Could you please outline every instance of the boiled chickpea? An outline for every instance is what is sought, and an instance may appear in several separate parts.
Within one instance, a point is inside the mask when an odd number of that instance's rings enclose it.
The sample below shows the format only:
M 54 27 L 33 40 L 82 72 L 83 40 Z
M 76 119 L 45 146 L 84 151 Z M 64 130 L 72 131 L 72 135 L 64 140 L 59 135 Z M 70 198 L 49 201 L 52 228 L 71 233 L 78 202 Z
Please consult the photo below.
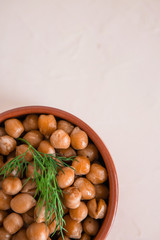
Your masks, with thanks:
M 16 138 L 20 137 L 20 135 L 24 132 L 24 128 L 22 123 L 17 119 L 9 119 L 7 120 L 6 120 L 4 124 L 5 124 L 5 130 L 9 136 L 14 137 L 12 138 Z
M 98 204 L 96 200 L 97 199 L 93 199 L 89 201 L 88 201 L 87 205 L 89 213 L 89 216 L 95 219 L 103 219 L 105 217 L 107 209 L 107 206 L 104 200 L 102 199 L 98 200 Z
M 51 234 L 55 231 L 56 227 L 56 220 L 54 220 L 48 225 L 49 233 L 50 234 Z M 58 230 L 58 229 L 57 228 L 57 230 Z
M 9 175 L 8 176 L 11 176 L 14 177 L 17 176 L 17 177 L 20 177 L 21 174 L 21 171 L 18 171 L 18 167 L 15 168 L 12 172 L 10 173 L 10 170 L 8 172 Z M 7 162 L 6 161 L 4 165 L 6 165 L 8 162 L 10 162 L 13 158 L 8 159 Z M 18 172 L 18 173 L 17 173 Z M 9 173 L 10 173 L 10 174 Z
M 29 142 L 34 148 L 37 148 L 42 140 L 43 140 L 43 136 L 39 131 L 35 130 L 30 130 L 32 131 L 27 132 L 23 138 Z
M 16 144 L 17 144 L 15 139 L 7 135 L 0 137 L 0 154 L 4 155 L 8 155 L 10 153 L 16 148 Z
M 99 164 L 94 163 L 91 165 L 90 172 L 85 176 L 94 184 L 99 184 L 104 183 L 107 179 L 107 172 L 105 168 Z
M 74 209 L 69 209 L 69 213 L 71 218 L 76 221 L 79 222 L 83 221 L 87 216 L 88 214 L 88 209 L 85 203 L 83 202 L 81 202 L 78 208 Z
M 71 239 L 66 236 L 64 236 L 64 239 L 63 239 L 61 235 L 58 239 L 58 240 L 69 240 Z
M 29 178 L 29 177 L 33 178 L 34 176 L 34 171 L 35 169 L 34 162 L 30 162 L 30 164 L 28 164 L 26 171 L 26 177 Z M 38 173 L 41 174 L 40 170 L 37 170 Z
M 88 158 L 83 156 L 77 156 L 72 163 L 72 166 L 75 170 L 75 174 L 78 175 L 87 175 L 85 174 L 89 173 L 90 169 L 90 162 Z
M 64 215 L 68 213 L 69 211 L 69 209 L 65 206 L 63 206 L 63 209 Z
M 3 156 L 1 154 L 0 157 L 0 168 L 2 168 L 4 164 L 3 160 Z
M 102 184 L 97 184 L 99 185 L 95 185 L 96 194 L 95 198 L 97 199 L 101 199 L 99 198 L 106 200 L 107 199 L 109 194 L 109 190 L 106 185 Z
M 74 187 L 71 187 L 64 189 L 63 194 L 65 206 L 72 209 L 78 208 L 80 206 L 81 194 L 79 190 L 77 189 L 79 188 Z
M 10 204 L 13 211 L 14 211 L 21 214 L 26 212 L 36 205 L 36 201 L 31 195 L 23 193 L 21 193 L 17 195 L 12 199 Z
M 15 233 L 22 228 L 23 224 L 23 220 L 21 216 L 19 214 L 15 213 L 13 213 L 9 214 L 5 219 L 4 218 L 3 225 L 5 229 L 8 233 L 13 234 Z
M 12 237 L 12 240 L 28 240 L 26 233 L 26 230 L 24 229 L 22 229 Z
M 0 137 L 6 135 L 7 135 L 7 134 L 4 128 L 2 127 L 0 127 Z
M 7 161 L 11 159 L 15 158 L 16 154 L 16 150 L 15 150 L 7 155 Z
M 52 133 L 57 129 L 57 123 L 55 117 L 52 115 L 40 115 L 38 119 L 38 124 L 40 132 L 47 138 L 49 138 Z
M 31 166 L 30 163 L 27 167 L 26 172 L 26 177 L 29 178 L 29 177 L 33 178 L 34 176 L 34 162 L 31 162 Z
M 57 128 L 60 129 L 64 130 L 64 131 L 70 135 L 72 131 L 74 128 L 74 126 L 69 122 L 64 120 L 60 120 L 59 122 L 58 120 L 58 124 Z
M 30 210 L 25 213 L 22 214 L 23 221 L 27 224 L 29 225 L 33 223 L 34 221 L 34 208 L 31 208 Z
M 89 200 L 95 197 L 95 188 L 91 182 L 85 178 L 77 178 L 75 182 L 74 181 L 74 186 L 78 188 L 82 195 L 82 199 L 85 200 Z
M 31 189 L 27 192 L 25 192 L 34 197 L 36 192 L 36 189 Z M 24 191 L 23 193 L 25 193 Z M 21 192 L 22 192 L 22 191 L 21 190 Z
M 64 156 L 68 158 L 72 156 L 76 156 L 77 155 L 74 149 L 70 147 L 66 149 L 57 149 L 57 152 L 62 156 Z
M 37 130 L 38 128 L 38 116 L 33 114 L 34 115 L 30 114 L 32 115 L 27 115 L 24 121 L 23 122 L 24 130 L 27 132 L 31 130 Z
M 2 225 L 4 218 L 8 215 L 7 211 L 0 210 L 0 225 Z
M 21 180 L 17 177 L 10 177 L 12 176 L 5 178 L 3 181 L 2 185 L 2 189 L 5 194 L 12 195 L 16 195 L 22 188 L 22 184 Z
M 79 150 L 86 148 L 88 144 L 88 138 L 87 134 L 78 127 L 75 127 L 70 136 L 71 138 L 71 144 L 74 149 Z
M 1 190 L 0 191 L 0 210 L 8 210 L 10 208 L 10 204 L 12 197 L 6 194 Z
M 88 234 L 84 233 L 80 239 L 81 240 L 91 240 L 91 238 Z
M 69 215 L 67 215 L 64 217 L 65 223 L 65 227 L 66 231 L 65 233 L 69 238 L 80 239 L 81 237 L 82 230 L 82 226 L 80 222 L 79 224 L 78 222 L 73 220 Z
M 83 230 L 84 230 L 86 234 L 93 236 L 94 236 L 98 233 L 99 227 L 99 222 L 96 220 L 90 217 L 88 217 L 84 220 L 83 225 Z
M 21 191 L 23 193 L 27 193 L 33 196 L 35 195 L 36 189 L 36 184 L 35 180 L 34 183 L 32 179 L 28 180 L 27 179 L 23 179 L 22 181 L 23 185 L 23 187 Z
M 42 153 L 51 154 L 55 155 L 53 154 L 55 154 L 55 150 L 52 146 L 48 141 L 45 140 L 41 142 L 38 148 L 38 151 Z
M 11 237 L 11 233 L 10 235 L 2 226 L 0 229 L 0 240 L 10 240 L 12 236 Z
M 48 227 L 44 224 L 46 223 L 32 223 L 28 228 L 26 232 L 26 233 L 28 240 L 47 240 L 47 239 L 49 236 L 49 231 Z
M 78 155 L 84 156 L 88 158 L 89 158 L 89 159 L 91 162 L 95 160 L 98 160 L 99 154 L 98 156 L 98 151 L 94 144 L 90 143 L 89 143 L 87 147 L 81 150 L 78 150 Z
M 75 175 L 74 170 L 69 167 L 65 167 L 61 169 L 63 170 L 61 171 L 59 171 L 57 177 L 56 176 L 59 187 L 63 189 L 64 188 L 66 188 L 72 185 L 73 184 Z
M 29 148 L 27 144 L 22 144 L 16 147 L 16 156 L 18 156 L 25 153 L 27 150 L 27 153 L 25 155 L 25 160 L 30 162 L 33 158 L 32 152 L 29 150 L 27 149 Z
M 36 206 L 34 212 L 34 218 L 37 223 L 45 222 L 45 206 L 43 206 L 40 210 L 39 206 Z
M 54 148 L 59 149 L 65 149 L 69 148 L 70 144 L 70 138 L 68 134 L 64 131 L 60 129 L 59 129 L 55 131 L 54 131 L 51 136 L 50 139 L 51 144 Z

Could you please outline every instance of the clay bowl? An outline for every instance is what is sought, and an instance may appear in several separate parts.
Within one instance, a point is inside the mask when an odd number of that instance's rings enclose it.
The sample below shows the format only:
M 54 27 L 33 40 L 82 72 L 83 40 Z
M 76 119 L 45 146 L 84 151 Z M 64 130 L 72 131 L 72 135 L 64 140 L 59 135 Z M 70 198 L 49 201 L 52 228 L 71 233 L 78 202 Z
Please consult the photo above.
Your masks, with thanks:
M 19 117 L 27 114 L 31 114 L 35 113 L 40 114 L 52 114 L 59 118 L 61 118 L 67 120 L 75 125 L 79 126 L 82 129 L 87 133 L 90 139 L 91 139 L 98 149 L 100 153 L 108 172 L 108 176 L 109 182 L 108 180 L 110 195 L 109 193 L 108 210 L 106 216 L 97 235 L 94 239 L 95 240 L 105 240 L 110 230 L 115 218 L 118 202 L 118 183 L 116 170 L 113 161 L 109 152 L 104 144 L 98 135 L 84 122 L 75 116 L 67 112 L 55 108 L 40 106 L 28 106 L 26 107 L 22 107 L 10 110 L 0 114 L 0 123 L 9 118 Z

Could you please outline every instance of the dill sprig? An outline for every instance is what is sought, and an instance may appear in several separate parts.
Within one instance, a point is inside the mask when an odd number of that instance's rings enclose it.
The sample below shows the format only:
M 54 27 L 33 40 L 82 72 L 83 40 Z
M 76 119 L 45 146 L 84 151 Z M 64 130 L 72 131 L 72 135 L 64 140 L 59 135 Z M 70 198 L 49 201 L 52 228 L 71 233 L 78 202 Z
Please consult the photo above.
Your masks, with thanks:
M 58 227 L 64 240 L 63 233 L 65 230 L 64 226 L 65 222 L 63 218 L 64 210 L 63 211 L 64 206 L 62 201 L 63 197 L 62 191 L 58 185 L 56 177 L 58 170 L 62 170 L 63 167 L 68 167 L 73 168 L 65 162 L 69 161 L 73 161 L 75 157 L 71 157 L 67 158 L 62 156 L 50 154 L 42 153 L 36 150 L 29 142 L 21 138 L 17 139 L 27 144 L 28 148 L 26 152 L 14 158 L 9 162 L 4 165 L 0 170 L 0 174 L 5 178 L 10 175 L 12 171 L 16 168 L 17 172 L 16 173 L 16 177 L 19 173 L 23 176 L 29 164 L 33 166 L 32 163 L 25 160 L 25 156 L 29 150 L 33 155 L 34 169 L 33 175 L 26 179 L 25 184 L 31 179 L 36 182 L 36 192 L 34 198 L 38 197 L 37 203 L 38 211 L 39 215 L 44 205 L 45 207 L 45 220 L 46 226 L 55 220 L 56 220 L 56 228 L 53 234 L 53 236 Z M 55 216 L 53 219 L 53 215 Z

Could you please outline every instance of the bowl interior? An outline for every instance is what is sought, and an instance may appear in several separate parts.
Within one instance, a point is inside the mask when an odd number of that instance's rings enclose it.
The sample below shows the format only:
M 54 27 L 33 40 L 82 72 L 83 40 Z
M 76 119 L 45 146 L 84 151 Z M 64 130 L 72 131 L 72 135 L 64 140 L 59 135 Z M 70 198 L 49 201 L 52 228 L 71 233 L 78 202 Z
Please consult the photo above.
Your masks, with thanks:
M 32 114 L 51 114 L 55 115 L 55 117 L 59 118 L 64 119 L 78 126 L 87 133 L 92 142 L 94 143 L 99 151 L 102 158 L 101 160 L 106 167 L 108 172 L 108 180 L 107 185 L 108 183 L 110 194 L 109 192 L 108 208 L 106 216 L 102 223 L 101 227 L 97 235 L 94 239 L 97 240 L 104 240 L 108 234 L 110 229 L 112 225 L 116 214 L 118 202 L 118 184 L 117 175 L 113 161 L 110 154 L 108 150 L 102 141 L 96 133 L 84 122 L 70 113 L 55 108 L 40 106 L 30 106 L 28 107 L 23 107 L 10 110 L 0 114 L 0 123 L 9 118 L 18 117 L 22 117 L 23 115 Z

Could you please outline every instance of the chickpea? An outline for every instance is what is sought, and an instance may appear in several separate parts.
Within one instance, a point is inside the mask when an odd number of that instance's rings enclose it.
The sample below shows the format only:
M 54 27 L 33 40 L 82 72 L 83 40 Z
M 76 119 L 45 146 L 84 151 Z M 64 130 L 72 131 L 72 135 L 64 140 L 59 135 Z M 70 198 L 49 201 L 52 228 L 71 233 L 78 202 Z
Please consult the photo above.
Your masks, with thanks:
M 27 179 L 23 179 L 22 181 L 23 185 L 23 187 L 21 191 L 23 193 L 27 193 L 33 196 L 35 195 L 36 189 L 36 184 L 35 180 L 34 183 L 32 179 L 28 180 Z
M 80 240 L 91 240 L 91 238 L 88 234 L 84 233 L 81 238 Z
M 72 209 L 78 208 L 80 206 L 81 194 L 79 190 L 77 189 L 79 188 L 73 187 L 69 187 L 65 189 L 64 188 L 63 194 L 65 206 Z
M 21 180 L 17 177 L 13 177 L 12 176 L 5 178 L 3 181 L 2 185 L 2 189 L 5 194 L 12 195 L 16 195 L 22 188 L 22 184 Z
M 52 146 L 48 141 L 45 140 L 41 142 L 38 148 L 38 151 L 42 153 L 51 154 L 55 155 L 53 154 L 55 154 L 55 150 Z
M 96 194 L 95 198 L 96 196 L 96 199 L 100 199 L 101 198 L 105 200 L 107 200 L 109 193 L 109 189 L 107 188 L 108 187 L 103 184 L 97 184 L 99 185 L 95 185 Z
M 24 229 L 22 229 L 12 237 L 12 240 L 28 240 L 26 233 L 26 230 Z
M 83 156 L 88 157 L 91 162 L 95 160 L 98 160 L 99 154 L 98 156 L 98 151 L 94 144 L 90 143 L 89 143 L 87 147 L 81 150 L 78 150 L 78 155 L 79 155 Z
M 40 210 L 39 206 L 36 206 L 34 212 L 34 218 L 37 223 L 45 222 L 45 206 L 43 206 Z
M 75 170 L 75 174 L 78 175 L 87 175 L 85 174 L 89 173 L 90 169 L 90 162 L 88 158 L 83 156 L 77 156 L 73 162 L 72 161 L 72 166 Z
M 21 193 L 17 195 L 12 199 L 10 204 L 13 211 L 14 211 L 21 214 L 26 212 L 36 205 L 36 201 L 31 195 L 23 193 Z
M 15 213 L 13 213 L 9 214 L 5 219 L 4 218 L 3 225 L 5 229 L 8 233 L 13 234 L 15 233 L 22 228 L 23 224 L 23 220 L 21 216 L 19 214 Z
M 75 127 L 70 136 L 71 138 L 71 144 L 74 149 L 79 150 L 86 148 L 88 144 L 88 138 L 87 134 L 78 127 Z
M 46 227 L 45 223 L 32 223 L 28 228 L 26 232 L 28 240 L 47 240 L 47 239 L 49 236 L 49 230 L 47 226 Z
M 59 122 L 58 120 L 58 124 L 57 128 L 60 129 L 64 130 L 66 133 L 70 135 L 74 127 L 70 122 L 64 120 L 60 120 Z
M 61 170 L 59 171 L 57 176 L 56 179 L 57 177 L 57 182 L 60 188 L 63 188 L 61 189 L 71 186 L 73 184 L 75 175 L 74 170 L 69 167 L 65 167 L 61 169 L 63 170 L 61 172 Z
M 1 154 L 0 157 L 0 168 L 2 168 L 4 164 L 3 160 L 3 156 Z
M 34 221 L 34 208 L 31 208 L 30 210 L 25 213 L 22 214 L 23 221 L 27 224 L 29 225 L 33 223 Z
M 49 233 L 50 234 L 51 234 L 55 231 L 56 227 L 56 220 L 54 220 L 48 225 Z
M 16 156 L 18 156 L 26 152 L 27 150 L 26 156 L 25 154 L 25 160 L 29 162 L 32 161 L 33 157 L 32 153 L 29 149 L 29 151 L 27 151 L 28 149 L 29 148 L 27 144 L 22 144 L 16 147 Z
M 27 115 L 24 121 L 23 122 L 24 130 L 27 132 L 31 130 L 37 130 L 38 128 L 38 116 L 33 114 L 34 115 L 30 114 L 32 115 Z
M 4 155 L 8 155 L 10 153 L 16 148 L 16 144 L 17 144 L 15 139 L 7 135 L 0 137 L 0 154 Z
M 7 155 L 7 161 L 11 159 L 15 158 L 16 154 L 16 150 L 14 150 L 14 151 Z
M 12 138 L 16 138 L 20 137 L 20 135 L 24 132 L 24 128 L 22 123 L 17 119 L 9 119 L 7 120 L 6 120 L 4 124 L 5 124 L 5 130 L 9 136 L 14 137 Z
M 74 209 L 69 209 L 69 213 L 71 218 L 76 221 L 79 222 L 83 221 L 87 216 L 88 214 L 88 209 L 85 203 L 83 202 L 81 202 L 78 208 Z
M 0 210 L 0 225 L 2 225 L 4 218 L 8 215 L 7 211 Z
M 39 131 L 35 130 L 30 130 L 32 131 L 27 132 L 23 138 L 29 142 L 34 148 L 37 148 L 42 140 L 43 140 L 43 136 Z
M 65 149 L 69 148 L 70 144 L 70 138 L 68 134 L 64 131 L 60 129 L 59 129 L 55 131 L 54 131 L 51 136 L 50 139 L 51 144 L 54 148 L 59 149 Z
M 53 132 L 57 129 L 57 123 L 55 117 L 52 115 L 40 115 L 38 119 L 38 124 L 40 132 L 48 139 Z
M 7 135 L 7 134 L 4 128 L 2 127 L 0 127 L 0 137 L 6 135 Z
M 65 206 L 63 206 L 64 215 L 68 213 L 69 211 L 69 209 Z
M 10 240 L 12 236 L 11 237 L 11 233 L 10 235 L 2 226 L 0 229 L 0 240 Z
M 93 236 L 94 236 L 98 233 L 99 227 L 99 222 L 96 220 L 90 217 L 88 217 L 84 220 L 83 225 L 83 230 L 84 230 L 86 234 Z
M 78 188 L 82 195 L 82 199 L 85 200 L 89 200 L 95 197 L 95 188 L 93 184 L 88 180 L 85 178 L 79 178 L 74 182 L 74 186 Z
M 57 152 L 62 156 L 64 156 L 68 158 L 72 156 L 76 156 L 77 155 L 74 149 L 70 147 L 66 149 L 57 149 Z
M 0 210 L 8 210 L 10 208 L 10 204 L 12 197 L 6 194 L 1 190 L 0 191 Z
M 99 184 L 104 183 L 107 179 L 107 172 L 105 168 L 99 164 L 94 163 L 91 165 L 90 172 L 86 175 L 87 179 L 88 179 L 94 184 Z
M 93 199 L 89 201 L 88 201 L 87 205 L 89 213 L 89 216 L 95 219 L 103 219 L 105 217 L 107 209 L 107 206 L 104 200 L 102 199 L 98 200 L 98 204 L 96 200 L 97 199 Z
M 66 215 L 64 218 L 66 224 L 65 225 L 66 232 L 64 233 L 68 236 L 66 237 L 77 239 L 81 238 L 82 228 L 82 227 L 81 223 L 79 223 L 71 218 L 69 215 Z
M 58 239 L 58 240 L 69 240 L 71 239 L 66 236 L 64 236 L 64 239 L 63 239 L 61 235 Z
M 29 162 L 31 163 L 27 166 L 26 173 L 26 177 L 29 178 L 29 177 L 33 178 L 34 176 L 34 168 L 35 170 L 34 162 Z M 39 172 L 37 173 L 41 174 L 40 169 L 36 171 Z
M 20 177 L 21 174 L 21 171 L 18 171 L 18 167 L 15 168 L 12 172 L 10 173 L 10 170 L 8 172 L 9 175 L 8 176 L 11 176 L 14 177 L 17 176 L 17 177 Z M 7 160 L 7 162 L 6 161 L 4 165 L 11 161 L 13 158 L 10 158 L 9 160 Z M 17 173 L 17 171 L 19 172 Z M 10 173 L 10 174 L 9 174 Z

